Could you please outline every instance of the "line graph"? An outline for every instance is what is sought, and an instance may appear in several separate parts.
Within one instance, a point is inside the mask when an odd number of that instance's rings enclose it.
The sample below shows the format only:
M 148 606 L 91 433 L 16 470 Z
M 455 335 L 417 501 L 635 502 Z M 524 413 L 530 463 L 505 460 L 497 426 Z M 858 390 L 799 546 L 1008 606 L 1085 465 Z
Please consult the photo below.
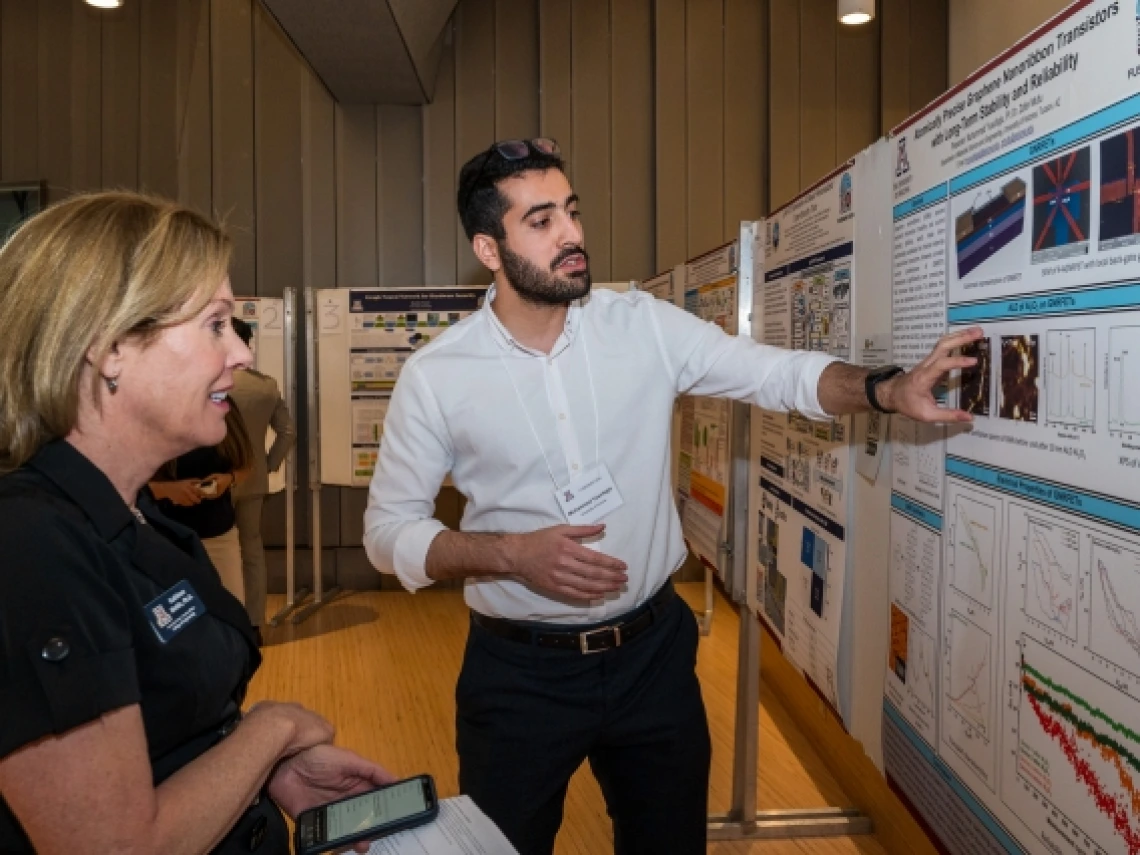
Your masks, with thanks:
M 1027 574 L 1024 607 L 1027 616 L 1075 641 L 1077 637 L 1076 605 L 1077 601 L 1080 538 L 1077 531 L 1060 525 L 1046 518 L 1029 517 L 1022 560 Z
M 1091 601 L 1091 628 L 1090 647 L 1095 653 L 1134 675 L 1140 675 L 1140 552 L 1106 539 L 1094 538 L 1091 547 L 1092 590 Z
M 1060 833 L 1086 851 L 1125 852 L 1140 855 L 1140 738 L 1135 729 L 1135 702 L 1118 692 L 1114 687 L 1024 634 L 1019 642 L 1016 771 L 1022 787 L 1006 786 L 1005 801 L 1028 827 L 1049 844 Z M 1030 788 L 1037 794 L 1030 798 L 1021 788 Z
M 950 636 L 947 701 L 953 711 L 987 743 L 994 730 L 991 723 L 992 646 L 992 640 L 989 634 L 953 610 L 950 614 L 949 629 Z
M 908 681 L 912 696 L 929 710 L 934 711 L 935 685 L 935 660 L 934 639 L 912 625 L 909 635 L 909 657 L 911 665 L 908 674 Z
M 1091 429 L 1095 424 L 1095 362 L 1096 358 L 1095 329 L 1052 330 L 1047 333 L 1045 394 L 1046 392 L 1046 424 Z
M 1136 391 L 1140 386 L 1140 327 L 1112 327 L 1109 332 L 1109 353 L 1108 376 L 1109 402 L 1109 431 L 1126 434 L 1140 433 L 1140 396 Z
M 997 511 L 994 505 L 959 493 L 955 498 L 950 544 L 950 559 L 952 586 L 987 610 L 992 607 L 996 545 L 998 541 L 997 530 Z

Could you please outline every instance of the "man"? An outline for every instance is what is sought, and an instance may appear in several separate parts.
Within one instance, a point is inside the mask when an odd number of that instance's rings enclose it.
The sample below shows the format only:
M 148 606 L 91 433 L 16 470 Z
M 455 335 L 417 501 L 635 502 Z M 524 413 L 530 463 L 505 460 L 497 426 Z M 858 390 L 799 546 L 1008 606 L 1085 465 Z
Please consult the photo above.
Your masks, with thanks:
M 278 470 L 295 441 L 295 428 L 288 409 L 279 392 L 276 380 L 251 368 L 234 372 L 234 387 L 230 393 L 244 420 L 252 444 L 253 464 L 251 472 L 234 490 L 236 524 L 238 529 L 244 581 L 246 609 L 260 643 L 265 611 L 267 576 L 263 541 L 261 531 L 263 502 L 268 490 L 268 473 Z M 239 318 L 232 318 L 232 325 L 248 348 L 252 339 L 253 331 L 251 326 Z M 270 425 L 276 434 L 267 454 L 266 442 Z
M 878 406 L 927 421 L 969 421 L 969 414 L 938 408 L 930 389 L 950 370 L 974 363 L 953 353 L 981 331 L 948 335 L 914 372 L 875 372 L 843 364 L 824 354 L 784 351 L 735 337 L 643 292 L 593 294 L 578 203 L 552 140 L 498 142 L 463 166 L 459 180 L 459 214 L 476 256 L 495 276 L 485 306 L 407 361 L 393 395 L 365 518 L 365 545 L 374 564 L 414 591 L 439 580 L 463 578 L 472 622 L 456 696 L 460 785 L 502 829 L 523 855 L 552 853 L 569 777 L 588 758 L 608 804 L 618 853 L 704 853 L 710 747 L 706 717 L 694 668 L 698 634 L 694 617 L 674 594 L 669 578 L 687 555 L 670 488 L 670 429 L 673 401 L 678 394 L 719 395 L 821 419 Z M 468 500 L 460 533 L 431 519 L 434 496 L 447 473 Z

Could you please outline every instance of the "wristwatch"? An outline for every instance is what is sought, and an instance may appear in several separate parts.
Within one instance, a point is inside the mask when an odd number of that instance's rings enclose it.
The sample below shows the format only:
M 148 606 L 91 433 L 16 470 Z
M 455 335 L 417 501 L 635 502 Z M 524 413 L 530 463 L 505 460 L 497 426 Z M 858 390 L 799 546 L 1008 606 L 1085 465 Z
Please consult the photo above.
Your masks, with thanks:
M 865 391 L 867 399 L 872 408 L 883 413 L 890 413 L 895 412 L 880 405 L 876 393 L 876 387 L 884 381 L 904 373 L 904 369 L 898 366 L 889 365 L 874 369 L 865 377 Z

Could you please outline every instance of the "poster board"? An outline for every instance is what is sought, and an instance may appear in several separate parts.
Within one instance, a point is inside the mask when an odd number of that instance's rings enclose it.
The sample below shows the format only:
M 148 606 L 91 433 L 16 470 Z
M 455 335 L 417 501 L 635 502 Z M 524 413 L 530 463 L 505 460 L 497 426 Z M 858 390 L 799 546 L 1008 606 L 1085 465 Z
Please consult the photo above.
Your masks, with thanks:
M 722 560 L 720 544 L 725 542 L 728 512 L 731 464 L 731 403 L 728 399 L 685 395 L 680 400 L 680 427 L 678 439 L 677 501 L 684 536 L 694 554 L 705 564 L 715 569 L 724 584 L 731 586 L 727 575 L 730 563 Z M 730 336 L 738 333 L 737 272 L 738 247 L 736 241 L 689 261 L 683 268 L 683 283 L 674 282 L 674 298 L 683 300 L 683 308 L 702 319 L 720 325 Z
M 979 362 L 951 379 L 948 400 L 974 413 L 973 428 L 940 432 L 897 419 L 894 428 L 889 624 L 883 732 L 886 772 L 891 782 L 952 853 L 1140 853 L 1140 403 L 1140 201 L 1135 172 L 1140 129 L 1140 8 L 1117 0 L 1081 0 L 892 132 L 894 359 L 914 365 L 944 330 L 981 325 L 985 338 L 967 351 Z
M 277 383 L 280 394 L 284 396 L 286 392 L 285 368 L 286 352 L 284 300 L 280 298 L 252 297 L 235 296 L 235 315 L 250 325 L 253 331 L 250 347 L 253 357 L 252 367 L 261 373 L 273 378 Z M 285 467 L 281 466 L 276 472 L 268 472 L 268 493 L 273 494 L 282 491 L 285 486 Z M 276 436 L 271 426 L 266 436 L 266 452 L 271 447 Z
M 478 287 L 346 288 L 320 290 L 316 294 L 314 314 L 319 351 L 318 370 L 321 483 L 365 488 L 371 481 L 390 398 L 404 362 L 415 352 L 480 308 L 487 289 Z
M 838 714 L 848 704 L 840 685 L 840 646 L 850 561 L 850 521 L 853 493 L 852 418 L 815 423 L 798 413 L 779 413 L 754 409 L 750 450 L 753 488 L 749 519 L 754 601 L 762 620 L 781 645 L 782 652 Z M 778 347 L 823 352 L 849 360 L 853 349 L 853 294 L 857 287 L 855 225 L 861 187 L 855 161 L 848 162 L 767 217 L 757 323 L 752 326 L 760 342 Z

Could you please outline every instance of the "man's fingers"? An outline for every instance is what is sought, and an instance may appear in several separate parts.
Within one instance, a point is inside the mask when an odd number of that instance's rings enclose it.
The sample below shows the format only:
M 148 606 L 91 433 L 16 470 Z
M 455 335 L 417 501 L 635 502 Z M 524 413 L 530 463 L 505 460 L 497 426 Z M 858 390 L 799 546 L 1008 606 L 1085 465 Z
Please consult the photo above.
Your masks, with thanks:
M 984 333 L 981 327 L 974 326 L 943 335 L 929 354 L 916 366 L 915 370 L 931 367 L 941 358 L 951 355 L 953 351 L 984 337 Z
M 625 562 L 601 552 L 575 544 L 568 550 L 567 554 L 580 563 L 621 574 L 624 574 L 627 569 Z
M 627 583 L 627 577 L 624 571 L 587 562 L 576 557 L 564 564 L 561 570 L 576 580 L 592 585 L 603 585 L 608 590 L 615 590 Z
M 982 338 L 984 334 L 981 327 L 974 326 L 949 333 L 943 336 L 939 341 L 936 350 L 960 347 Z
M 931 423 L 941 423 L 945 424 L 962 423 L 969 423 L 973 421 L 973 416 L 964 410 L 939 407 L 931 403 L 928 407 L 923 409 L 918 419 Z
M 576 540 L 594 537 L 605 532 L 605 523 L 598 523 L 591 525 L 564 525 L 556 527 L 561 535 Z
M 966 356 L 944 356 L 931 363 L 925 370 L 934 373 L 935 379 L 943 376 L 949 372 L 958 369 L 963 369 L 972 367 L 977 364 L 977 358 Z

